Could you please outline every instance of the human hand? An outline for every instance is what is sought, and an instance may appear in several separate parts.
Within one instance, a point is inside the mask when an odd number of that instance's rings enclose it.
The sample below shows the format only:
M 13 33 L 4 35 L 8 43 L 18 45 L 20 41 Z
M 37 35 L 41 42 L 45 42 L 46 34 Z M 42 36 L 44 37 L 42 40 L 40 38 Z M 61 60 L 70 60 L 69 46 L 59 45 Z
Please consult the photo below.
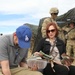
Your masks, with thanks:
M 36 52 L 32 55 L 37 56 L 43 57 L 41 56 L 43 56 L 40 52 Z
M 71 64 L 70 60 L 69 59 L 65 59 L 67 60 L 64 60 L 64 65 L 70 66 Z
M 32 68 L 31 66 L 31 70 L 34 71 L 38 70 L 37 64 L 36 66 L 35 64 Z
M 62 59 L 62 64 L 69 66 L 71 65 L 74 59 L 71 57 L 67 57 L 69 56 L 65 57 Z

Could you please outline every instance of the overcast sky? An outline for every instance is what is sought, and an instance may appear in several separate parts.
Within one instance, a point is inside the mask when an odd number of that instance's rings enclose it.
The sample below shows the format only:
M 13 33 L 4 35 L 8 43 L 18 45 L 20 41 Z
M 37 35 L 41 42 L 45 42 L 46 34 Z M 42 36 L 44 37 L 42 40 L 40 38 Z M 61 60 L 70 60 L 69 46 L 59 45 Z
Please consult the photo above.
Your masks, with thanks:
M 0 0 L 0 26 L 19 26 L 25 23 L 30 23 L 31 24 L 38 25 L 39 23 L 39 21 L 41 18 L 50 16 L 49 12 L 50 8 L 55 7 L 57 7 L 59 10 L 59 15 L 66 13 L 67 11 L 75 7 L 75 0 Z

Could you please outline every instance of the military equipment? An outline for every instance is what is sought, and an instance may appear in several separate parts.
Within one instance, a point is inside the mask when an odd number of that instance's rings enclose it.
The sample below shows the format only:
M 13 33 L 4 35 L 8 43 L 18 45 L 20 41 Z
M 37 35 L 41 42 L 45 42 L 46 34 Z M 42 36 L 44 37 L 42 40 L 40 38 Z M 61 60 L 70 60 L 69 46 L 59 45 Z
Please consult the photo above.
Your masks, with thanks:
M 52 56 L 48 55 L 41 51 L 40 52 L 43 56 L 42 57 L 47 60 L 52 60 L 54 58 Z

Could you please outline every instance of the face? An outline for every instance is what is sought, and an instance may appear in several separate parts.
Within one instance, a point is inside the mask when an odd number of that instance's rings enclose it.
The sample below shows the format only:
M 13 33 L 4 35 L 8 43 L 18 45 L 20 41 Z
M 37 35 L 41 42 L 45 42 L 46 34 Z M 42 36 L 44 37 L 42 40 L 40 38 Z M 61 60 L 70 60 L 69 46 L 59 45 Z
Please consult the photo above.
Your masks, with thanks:
M 72 22 L 70 25 L 71 28 L 74 28 L 74 24 Z
M 56 29 L 52 26 L 50 26 L 47 32 L 50 39 L 56 38 L 55 37 L 56 33 Z
M 55 20 L 57 17 L 58 13 L 52 13 L 52 16 Z
M 18 39 L 16 35 L 14 37 L 14 45 L 17 46 L 18 46 Z

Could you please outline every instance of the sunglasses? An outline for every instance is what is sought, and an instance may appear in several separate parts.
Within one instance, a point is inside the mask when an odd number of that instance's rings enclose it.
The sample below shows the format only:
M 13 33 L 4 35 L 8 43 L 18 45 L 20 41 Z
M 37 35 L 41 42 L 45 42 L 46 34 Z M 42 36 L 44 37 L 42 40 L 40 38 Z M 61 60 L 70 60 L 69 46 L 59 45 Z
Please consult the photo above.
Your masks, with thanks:
M 58 15 L 58 13 L 53 13 L 54 15 Z
M 55 29 L 51 29 L 53 30 L 47 30 L 47 33 L 53 32 L 51 33 L 55 32 Z

